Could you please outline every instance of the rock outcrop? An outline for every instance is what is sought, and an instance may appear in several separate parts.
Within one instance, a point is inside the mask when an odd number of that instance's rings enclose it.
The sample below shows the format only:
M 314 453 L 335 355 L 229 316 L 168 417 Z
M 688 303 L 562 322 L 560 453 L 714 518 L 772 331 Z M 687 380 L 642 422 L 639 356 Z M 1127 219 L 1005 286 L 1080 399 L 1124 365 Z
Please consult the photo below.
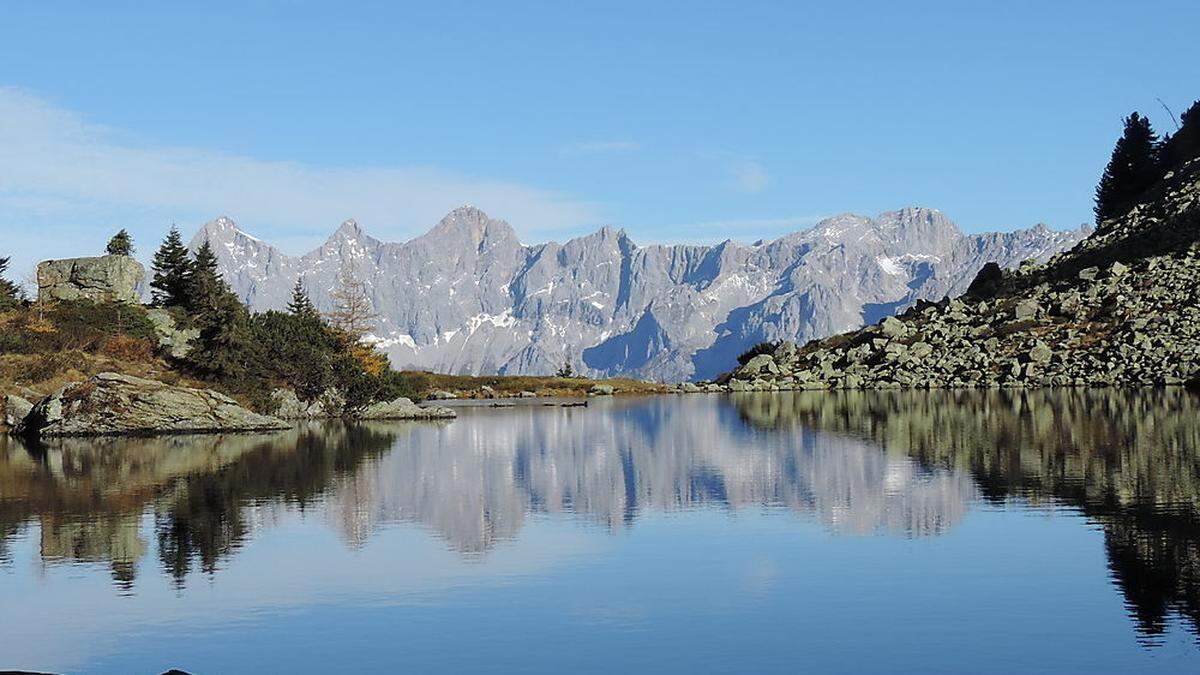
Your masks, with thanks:
M 289 428 L 288 424 L 276 418 L 254 413 L 223 394 L 209 390 L 172 386 L 159 382 L 116 373 L 100 373 L 85 381 L 68 385 L 34 405 L 16 430 L 23 435 L 39 437 L 113 435 L 146 435 L 170 433 L 198 433 L 277 430 Z
M 38 298 L 44 302 L 82 300 L 90 300 L 96 302 L 124 302 L 134 304 L 140 302 L 140 290 L 145 274 L 143 266 L 131 257 L 117 255 L 42 261 L 37 268 Z
M 407 420 L 430 419 L 448 419 L 456 417 L 457 413 L 453 409 L 443 406 L 420 406 L 404 396 L 390 401 L 373 403 L 355 415 L 355 418 L 363 420 Z
M 789 342 L 754 358 L 717 381 L 722 390 L 839 389 L 1181 385 L 1200 375 L 1200 159 L 1169 175 L 1126 215 L 1106 222 L 1075 248 L 1040 265 L 1028 264 L 1010 272 L 986 266 L 961 298 L 920 303 L 908 311 L 864 329 L 799 346 Z

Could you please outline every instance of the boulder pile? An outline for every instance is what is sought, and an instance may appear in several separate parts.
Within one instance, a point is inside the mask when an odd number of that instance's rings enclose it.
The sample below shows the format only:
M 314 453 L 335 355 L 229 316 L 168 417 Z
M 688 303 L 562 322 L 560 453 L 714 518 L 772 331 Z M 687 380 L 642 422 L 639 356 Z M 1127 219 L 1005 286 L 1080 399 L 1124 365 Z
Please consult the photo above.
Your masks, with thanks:
M 983 387 L 1143 386 L 1184 384 L 1200 376 L 1200 159 L 1171 176 L 1146 200 L 1126 215 L 1104 223 L 1075 248 L 1040 265 L 1025 265 L 1013 272 L 985 266 L 964 297 L 920 303 L 900 316 L 887 317 L 876 325 L 802 345 L 783 342 L 771 352 L 759 354 L 712 383 L 680 385 L 679 391 L 749 391 L 817 389 L 879 389 Z

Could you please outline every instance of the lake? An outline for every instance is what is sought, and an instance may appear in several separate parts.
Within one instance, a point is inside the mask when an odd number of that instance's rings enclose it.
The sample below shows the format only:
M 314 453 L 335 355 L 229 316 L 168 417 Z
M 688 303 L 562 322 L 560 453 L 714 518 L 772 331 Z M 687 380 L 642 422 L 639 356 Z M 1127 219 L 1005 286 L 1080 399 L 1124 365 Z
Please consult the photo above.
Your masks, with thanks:
M 1200 663 L 1200 400 L 1183 391 L 1060 391 L 822 392 L 592 399 L 587 407 L 552 407 L 535 400 L 510 408 L 463 407 L 453 422 L 316 425 L 275 435 L 66 440 L 35 448 L 0 439 L 0 668 L 151 674 L 174 666 L 194 673 L 367 671 L 588 673 L 911 672 L 1199 672 Z

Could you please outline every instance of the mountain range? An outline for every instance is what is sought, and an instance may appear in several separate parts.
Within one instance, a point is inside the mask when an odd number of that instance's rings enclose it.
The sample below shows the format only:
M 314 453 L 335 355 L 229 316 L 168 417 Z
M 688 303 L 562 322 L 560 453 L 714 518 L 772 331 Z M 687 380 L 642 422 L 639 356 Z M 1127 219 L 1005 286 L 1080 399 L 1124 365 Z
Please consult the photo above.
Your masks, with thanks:
M 216 251 L 221 272 L 239 297 L 256 310 L 283 309 L 298 278 L 320 310 L 332 309 L 330 295 L 344 272 L 362 282 L 377 314 L 375 331 L 369 336 L 398 367 L 464 374 L 549 374 L 568 362 L 576 372 L 598 376 L 628 375 L 666 381 L 709 378 L 732 367 L 738 355 L 759 341 L 786 339 L 802 342 L 867 325 L 922 300 L 962 293 L 985 262 L 1012 268 L 1028 258 L 1042 261 L 1079 243 L 1091 230 L 1055 231 L 1043 225 L 1017 231 L 965 234 L 938 210 L 911 207 L 870 218 L 846 213 L 771 241 L 639 246 L 623 230 L 606 227 L 564 243 L 522 244 L 512 226 L 468 205 L 452 211 L 427 233 L 404 243 L 383 242 L 368 235 L 354 220 L 345 221 L 322 246 L 302 256 L 291 256 L 239 229 L 225 216 L 205 224 L 190 243 L 193 250 L 207 239 Z

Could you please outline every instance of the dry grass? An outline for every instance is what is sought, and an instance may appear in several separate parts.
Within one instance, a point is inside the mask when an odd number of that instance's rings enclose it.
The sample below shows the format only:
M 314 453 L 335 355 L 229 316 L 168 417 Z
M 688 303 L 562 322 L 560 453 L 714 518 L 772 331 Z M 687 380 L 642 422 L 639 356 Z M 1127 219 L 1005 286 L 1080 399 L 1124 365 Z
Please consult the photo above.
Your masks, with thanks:
M 104 354 L 95 354 L 77 351 L 67 351 L 55 354 L 0 354 L 0 394 L 13 393 L 26 397 L 48 395 L 68 384 L 82 381 L 100 372 L 116 372 L 177 385 L 214 389 L 212 385 L 189 379 L 170 369 L 164 361 L 156 359 L 127 360 Z
M 439 390 L 453 392 L 461 398 L 475 398 L 482 397 L 481 387 L 486 386 L 493 388 L 500 395 L 516 395 L 523 391 L 530 391 L 540 396 L 581 397 L 595 384 L 608 384 L 619 394 L 639 394 L 660 393 L 668 391 L 667 385 L 623 378 L 609 379 L 567 378 L 548 376 L 473 376 L 440 374 L 417 371 L 405 371 L 406 375 L 423 378 L 429 391 Z

